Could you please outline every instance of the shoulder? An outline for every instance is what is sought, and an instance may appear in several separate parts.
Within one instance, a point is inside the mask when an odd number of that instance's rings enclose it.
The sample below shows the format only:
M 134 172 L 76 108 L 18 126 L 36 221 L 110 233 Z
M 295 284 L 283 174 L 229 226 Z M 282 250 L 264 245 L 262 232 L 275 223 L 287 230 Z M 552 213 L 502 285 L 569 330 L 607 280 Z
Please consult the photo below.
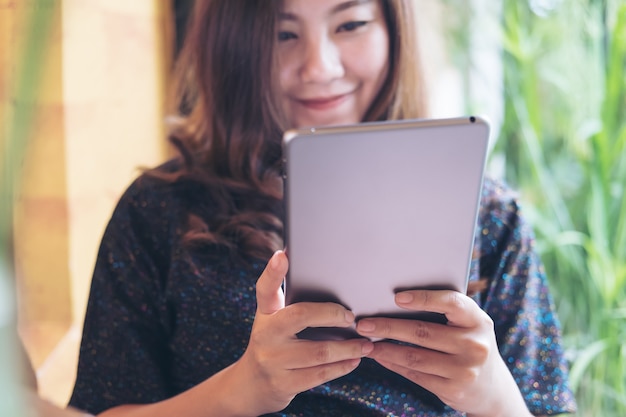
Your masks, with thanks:
M 495 223 L 502 227 L 512 227 L 520 221 L 522 216 L 522 210 L 519 193 L 512 188 L 504 181 L 487 176 L 484 180 L 481 194 L 479 211 L 478 215 L 479 221 L 484 224 Z
M 163 164 L 142 173 L 124 191 L 117 204 L 116 213 L 131 215 L 138 217 L 163 219 L 165 217 L 170 217 L 195 206 L 192 200 L 200 198 L 211 198 L 207 192 L 199 192 L 203 185 L 197 181 L 187 179 L 182 174 L 181 163 L 179 159 L 171 159 Z
M 496 179 L 492 177 L 486 176 L 484 180 L 482 189 L 479 215 L 483 216 L 488 214 L 496 216 L 505 216 L 509 213 L 518 211 L 519 207 L 519 194 L 511 188 L 507 183 L 502 180 Z
M 187 217 L 186 206 L 181 200 L 175 183 L 159 175 L 171 171 L 173 162 L 171 161 L 138 176 L 121 195 L 109 220 L 100 243 L 97 261 L 92 282 L 99 283 L 104 289 L 113 284 L 119 288 L 139 288 L 138 282 L 142 282 L 141 286 L 144 290 L 158 283 L 165 283 L 171 263 L 172 256 L 179 250 L 180 237 Z
M 120 198 L 118 205 L 127 206 L 130 208 L 146 208 L 161 200 L 170 201 L 176 193 L 175 187 L 173 187 L 172 181 L 168 180 L 168 176 L 174 174 L 178 168 L 179 164 L 178 160 L 173 159 L 148 171 L 144 172 L 131 182 Z
M 185 195 L 179 192 L 177 185 L 168 179 L 167 175 L 175 171 L 177 162 L 173 159 L 160 166 L 140 174 L 125 190 L 117 202 L 106 229 L 104 243 L 113 245 L 124 244 L 131 239 L 149 246 L 161 246 L 157 242 L 166 240 L 180 228 L 180 223 L 186 216 L 184 212 L 186 206 L 180 197 Z
M 526 245 L 534 239 L 532 230 L 523 213 L 522 206 L 518 193 L 502 180 L 486 177 L 483 184 L 481 199 L 477 222 L 477 233 L 481 243 L 481 248 L 483 255 L 492 251 L 500 251 L 511 244 L 520 245 Z
M 109 228 L 113 230 L 117 236 L 124 235 L 132 235 L 137 239 L 156 247 L 164 245 L 157 242 L 167 240 L 178 241 L 181 237 L 192 225 L 193 219 L 200 218 L 211 228 L 215 216 L 223 205 L 223 197 L 219 188 L 213 185 L 205 178 L 196 172 L 184 169 L 180 159 L 172 159 L 159 166 L 144 172 L 131 183 L 123 193 L 118 202 L 109 223 Z

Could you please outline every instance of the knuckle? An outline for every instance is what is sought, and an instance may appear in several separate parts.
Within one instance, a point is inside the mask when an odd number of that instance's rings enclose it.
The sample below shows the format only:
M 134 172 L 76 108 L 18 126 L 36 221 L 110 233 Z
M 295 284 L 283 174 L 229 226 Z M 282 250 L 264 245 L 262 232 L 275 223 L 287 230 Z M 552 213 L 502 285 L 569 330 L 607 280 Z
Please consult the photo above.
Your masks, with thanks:
M 458 404 L 463 403 L 466 397 L 466 393 L 462 386 L 455 386 L 447 396 L 448 400 L 453 404 Z
M 248 340 L 248 345 L 247 349 L 254 357 L 258 356 L 259 350 L 264 348 L 267 344 L 268 336 L 267 331 L 257 328 L 250 333 L 250 337 Z
M 409 370 L 408 370 L 406 374 L 406 378 L 414 382 L 419 385 L 423 378 L 421 373 L 418 371 L 411 369 Z
M 422 303 L 425 308 L 429 306 L 431 304 L 432 300 L 432 295 L 431 291 L 422 291 L 420 292 L 422 299 Z
M 338 363 L 329 364 L 318 367 L 315 376 L 319 382 L 319 383 L 323 383 L 347 374 L 353 371 L 356 365 L 353 361 L 349 361 L 345 361 L 337 362 Z
M 345 309 L 340 305 L 332 303 L 328 303 L 330 316 L 333 321 L 341 322 L 345 320 Z
M 450 292 L 449 297 L 449 302 L 451 307 L 456 310 L 463 310 L 465 306 L 465 295 L 455 292 Z
M 489 356 L 490 352 L 490 349 L 488 344 L 484 343 L 478 343 L 475 347 L 475 349 L 474 349 L 476 357 L 481 363 L 486 361 Z
M 307 315 L 305 306 L 301 304 L 293 304 L 283 309 L 287 318 L 289 322 L 300 323 Z
M 482 316 L 482 322 L 484 326 L 491 330 L 495 328 L 495 325 L 493 320 L 488 314 L 483 312 L 484 313 Z
M 318 370 L 317 375 L 319 381 L 326 381 L 330 379 L 329 374 L 329 367 L 323 366 Z
M 331 349 L 329 344 L 327 343 L 322 343 L 316 348 L 315 355 L 316 358 L 319 363 L 328 363 L 331 357 Z
M 420 366 L 423 362 L 423 358 L 419 355 L 417 353 L 415 350 L 411 350 L 406 353 L 405 357 L 406 365 L 409 368 L 419 368 Z
M 262 336 L 261 338 L 260 332 L 252 331 L 249 338 L 248 346 L 251 347 L 256 346 L 262 343 Z
M 478 379 L 480 373 L 478 369 L 474 367 L 469 367 L 461 370 L 457 373 L 458 378 L 457 380 L 462 386 L 466 386 L 474 382 Z M 460 389 L 458 391 L 462 392 L 464 390 Z
M 411 324 L 413 325 L 413 329 L 412 333 L 414 338 L 415 338 L 416 344 L 423 344 L 423 342 L 427 340 L 431 337 L 429 328 L 425 322 L 419 321 L 415 321 Z
M 466 347 L 466 351 L 469 357 L 473 363 L 484 363 L 488 358 L 491 352 L 490 345 L 484 341 L 480 340 L 472 339 L 467 342 Z
M 355 367 L 354 363 L 346 361 L 342 364 L 341 369 L 341 375 L 344 375 L 352 371 Z
M 391 323 L 389 320 L 383 320 L 379 323 L 377 323 L 377 328 L 376 326 L 377 333 L 380 332 L 380 334 L 384 336 L 388 336 L 392 334 L 393 330 Z
M 267 369 L 268 370 L 272 368 L 272 360 L 271 355 L 267 354 L 263 352 L 257 352 L 254 356 L 255 360 L 258 365 L 258 366 L 262 373 L 267 373 Z
M 274 379 L 271 374 L 268 374 L 264 382 L 269 389 L 273 392 L 278 393 L 280 392 L 282 388 L 275 377 Z

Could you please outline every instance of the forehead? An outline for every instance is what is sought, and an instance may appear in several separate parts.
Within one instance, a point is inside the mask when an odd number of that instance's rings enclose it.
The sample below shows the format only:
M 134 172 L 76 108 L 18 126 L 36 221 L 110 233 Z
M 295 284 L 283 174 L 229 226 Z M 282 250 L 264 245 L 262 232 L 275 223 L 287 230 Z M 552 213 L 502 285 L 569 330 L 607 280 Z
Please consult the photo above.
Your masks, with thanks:
M 320 16 L 331 17 L 344 11 L 352 9 L 363 8 L 378 8 L 380 0 L 283 0 L 279 18 L 289 20 L 306 18 L 313 15 Z

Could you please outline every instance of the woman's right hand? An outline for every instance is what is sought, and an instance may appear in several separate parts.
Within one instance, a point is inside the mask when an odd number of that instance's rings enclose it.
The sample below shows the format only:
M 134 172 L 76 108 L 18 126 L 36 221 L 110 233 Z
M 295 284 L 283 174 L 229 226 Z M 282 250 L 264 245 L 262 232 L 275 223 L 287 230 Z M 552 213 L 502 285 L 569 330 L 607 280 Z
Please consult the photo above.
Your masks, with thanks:
M 284 296 L 281 286 L 288 269 L 287 255 L 282 251 L 278 251 L 272 257 L 256 284 L 257 310 L 248 346 L 243 356 L 225 371 L 241 385 L 235 385 L 237 393 L 236 415 L 256 415 L 283 410 L 297 394 L 349 373 L 357 367 L 362 357 L 373 351 L 373 345 L 368 339 L 355 339 L 340 341 L 314 341 L 299 339 L 295 335 L 307 327 L 348 327 L 354 324 L 355 317 L 351 311 L 336 303 L 297 303 L 285 307 Z
M 288 269 L 288 261 L 284 252 L 278 251 L 272 257 L 257 283 L 257 310 L 247 349 L 239 360 L 196 386 L 172 398 L 153 404 L 129 404 L 115 407 L 102 413 L 97 417 L 162 417 L 176 415 L 191 417 L 248 417 L 279 411 L 285 408 L 297 394 L 331 380 L 349 373 L 357 367 L 362 357 L 372 352 L 375 346 L 367 339 L 355 339 L 340 341 L 314 341 L 299 339 L 295 335 L 307 327 L 347 327 L 354 324 L 354 315 L 339 304 L 329 303 L 297 303 L 285 307 L 281 286 Z

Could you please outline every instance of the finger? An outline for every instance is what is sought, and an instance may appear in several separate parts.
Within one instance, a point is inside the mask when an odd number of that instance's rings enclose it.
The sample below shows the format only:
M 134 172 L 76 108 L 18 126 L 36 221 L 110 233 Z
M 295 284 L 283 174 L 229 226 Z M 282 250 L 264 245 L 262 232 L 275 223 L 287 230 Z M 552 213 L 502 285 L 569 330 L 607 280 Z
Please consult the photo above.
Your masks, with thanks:
M 298 350 L 293 350 L 285 354 L 284 360 L 282 362 L 287 368 L 292 370 L 312 367 L 355 359 L 361 358 L 371 353 L 374 349 L 374 344 L 370 341 L 366 339 L 354 339 L 343 341 L 310 341 L 302 340 Z
M 296 392 L 303 392 L 323 384 L 330 381 L 346 375 L 354 370 L 361 362 L 361 358 L 357 358 L 338 362 L 290 371 L 287 377 L 287 382 L 290 386 L 294 387 Z
M 400 365 L 383 361 L 378 361 L 382 366 L 410 380 L 434 394 L 442 401 L 453 408 L 458 409 L 462 409 L 462 402 L 466 396 L 466 391 L 468 383 L 461 378 L 447 378 L 406 368 Z
M 271 314 L 279 310 L 284 307 L 284 295 L 281 286 L 288 269 L 288 261 L 284 251 L 276 251 L 270 259 L 267 265 L 256 284 L 257 311 L 262 314 Z
M 348 327 L 354 324 L 355 318 L 354 314 L 339 304 L 332 303 L 299 302 L 301 303 L 292 304 L 278 311 L 274 319 L 277 323 L 275 327 L 277 329 L 285 335 L 293 335 L 309 327 Z
M 356 327 L 357 332 L 364 337 L 382 339 L 390 339 L 408 343 L 437 351 L 448 353 L 459 353 L 459 350 L 463 348 L 462 341 L 464 337 L 464 329 L 456 328 L 441 324 L 428 322 L 417 320 L 399 319 L 379 318 L 368 318 L 359 320 Z
M 393 363 L 382 360 L 377 360 L 378 363 L 384 367 L 404 377 L 438 396 L 443 400 L 440 394 L 444 391 L 451 380 L 440 376 L 422 372 Z
M 482 316 L 480 308 L 473 300 L 460 292 L 448 290 L 414 290 L 401 292 L 396 294 L 395 299 L 396 304 L 402 308 L 409 310 L 434 312 L 444 314 L 448 321 L 447 325 L 459 327 L 473 327 L 480 323 Z
M 458 369 L 455 365 L 456 360 L 452 355 L 423 348 L 398 345 L 384 342 L 377 342 L 373 350 L 366 356 L 381 363 L 385 363 L 389 365 L 393 364 L 397 371 L 402 369 L 404 374 L 410 370 L 423 374 L 427 374 L 450 379 L 456 376 Z

